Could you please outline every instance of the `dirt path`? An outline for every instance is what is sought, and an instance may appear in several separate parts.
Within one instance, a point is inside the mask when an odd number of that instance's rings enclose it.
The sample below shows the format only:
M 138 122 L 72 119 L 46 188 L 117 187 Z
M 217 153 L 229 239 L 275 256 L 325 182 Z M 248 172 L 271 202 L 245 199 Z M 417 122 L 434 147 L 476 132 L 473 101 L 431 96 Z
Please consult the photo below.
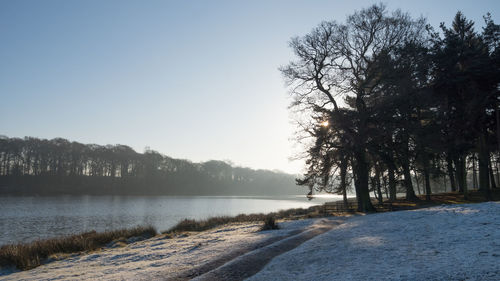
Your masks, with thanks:
M 192 278 L 198 275 L 194 280 L 242 280 L 251 276 L 259 271 L 272 259 L 277 256 L 293 249 L 308 240 L 316 236 L 324 233 L 343 222 L 343 220 L 327 220 L 325 219 L 308 230 L 297 231 L 287 236 L 272 240 L 267 240 L 254 246 L 253 249 L 246 252 L 244 248 L 239 254 L 227 259 L 219 259 L 210 265 L 225 263 L 213 270 L 207 271 L 210 266 L 195 269 L 190 273 L 196 273 L 189 276 L 185 275 L 177 276 L 177 278 L 167 280 L 179 280 Z

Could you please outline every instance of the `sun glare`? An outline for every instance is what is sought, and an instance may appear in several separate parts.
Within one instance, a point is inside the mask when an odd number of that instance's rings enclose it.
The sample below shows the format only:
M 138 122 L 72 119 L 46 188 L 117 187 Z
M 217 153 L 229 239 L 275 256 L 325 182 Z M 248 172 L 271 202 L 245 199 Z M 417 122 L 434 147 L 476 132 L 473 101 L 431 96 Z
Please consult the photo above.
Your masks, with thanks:
M 329 123 L 327 120 L 320 123 L 320 125 L 324 127 L 328 127 Z

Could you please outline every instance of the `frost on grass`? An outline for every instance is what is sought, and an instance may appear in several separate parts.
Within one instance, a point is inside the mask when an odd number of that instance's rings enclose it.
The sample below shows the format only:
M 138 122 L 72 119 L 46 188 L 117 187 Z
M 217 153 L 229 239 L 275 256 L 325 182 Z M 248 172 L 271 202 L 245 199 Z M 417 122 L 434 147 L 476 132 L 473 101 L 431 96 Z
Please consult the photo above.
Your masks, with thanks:
M 285 236 L 291 231 L 312 225 L 316 220 L 309 219 L 280 223 L 281 229 L 273 231 L 259 231 L 263 223 L 258 222 L 250 223 L 236 223 L 215 228 L 204 232 L 184 234 L 173 236 L 166 234 L 120 247 L 113 247 L 83 255 L 73 255 L 63 260 L 55 261 L 27 271 L 17 272 L 10 268 L 0 269 L 0 279 L 15 280 L 163 280 L 196 266 L 200 266 L 228 253 L 260 242 L 266 239 L 278 236 Z
M 260 272 L 249 280 L 270 280 L 278 278 L 280 280 L 500 280 L 500 203 L 490 203 L 444 206 L 402 212 L 384 213 L 352 218 L 333 230 L 307 242 L 295 249 L 276 258 Z

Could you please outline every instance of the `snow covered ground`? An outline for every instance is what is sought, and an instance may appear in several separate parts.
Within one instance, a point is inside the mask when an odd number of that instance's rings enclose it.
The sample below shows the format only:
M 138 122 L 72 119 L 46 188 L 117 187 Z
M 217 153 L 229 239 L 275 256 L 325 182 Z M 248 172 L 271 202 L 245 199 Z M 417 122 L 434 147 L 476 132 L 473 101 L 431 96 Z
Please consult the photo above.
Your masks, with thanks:
M 244 253 L 246 248 L 250 248 L 254 245 L 270 239 L 278 239 L 282 236 L 289 236 L 291 232 L 312 227 L 318 221 L 311 219 L 307 220 L 293 221 L 280 223 L 280 230 L 258 232 L 263 223 L 247 223 L 233 224 L 188 236 L 169 239 L 160 236 L 151 239 L 133 243 L 123 247 L 106 249 L 83 255 L 75 255 L 66 259 L 49 263 L 28 271 L 18 272 L 2 276 L 0 271 L 0 280 L 154 280 L 171 278 L 182 272 L 207 263 L 241 249 Z
M 306 242 L 294 249 L 273 259 L 266 267 L 248 280 L 500 280 L 500 203 L 495 202 L 488 203 L 444 206 L 415 210 L 354 217 L 330 231 Z
M 315 229 L 329 222 L 336 222 L 332 230 L 308 240 L 296 248 L 277 256 L 250 280 L 500 280 L 500 203 L 489 203 L 443 206 L 424 209 L 350 217 L 346 218 L 312 219 L 279 223 L 283 229 L 259 232 L 260 223 L 232 224 L 189 236 L 170 239 L 161 236 L 122 247 L 106 249 L 83 255 L 75 255 L 66 259 L 49 263 L 29 271 L 0 275 L 0 280 L 166 280 L 183 276 L 194 269 L 202 267 L 213 269 L 214 261 L 235 253 L 243 258 L 259 245 L 272 240 L 277 242 L 266 247 L 279 247 L 279 239 L 296 234 L 303 230 Z M 288 238 L 280 240 L 285 243 Z

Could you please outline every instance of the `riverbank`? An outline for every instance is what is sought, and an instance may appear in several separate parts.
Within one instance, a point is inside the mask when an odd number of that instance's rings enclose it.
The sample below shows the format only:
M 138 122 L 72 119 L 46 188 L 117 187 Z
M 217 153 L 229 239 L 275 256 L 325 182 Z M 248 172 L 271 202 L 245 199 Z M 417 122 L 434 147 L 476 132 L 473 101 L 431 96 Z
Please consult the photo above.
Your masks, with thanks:
M 1 228 L 0 245 L 23 243 L 66 235 L 72 235 L 92 231 L 103 232 L 116 229 L 131 228 L 141 225 L 150 225 L 161 231 L 169 229 L 185 218 L 199 220 L 222 216 L 235 216 L 241 214 L 267 213 L 296 208 L 307 208 L 337 198 L 320 198 L 308 201 L 306 197 L 285 196 L 279 197 L 253 197 L 213 196 L 185 197 L 159 196 L 155 197 L 147 196 L 57 196 L 55 197 L 0 197 L 0 226 L 9 226 Z
M 128 243 L 143 240 L 155 236 L 158 232 L 151 226 L 146 227 L 137 227 L 130 229 L 125 229 L 103 232 L 97 232 L 93 231 L 84 233 L 42 240 L 38 240 L 27 243 L 4 245 L 0 247 L 0 269 L 8 268 L 12 271 L 21 270 L 28 270 L 61 258 L 67 257 L 77 253 L 84 254 L 105 248 L 114 247 L 118 245 L 124 246 Z M 253 214 L 245 215 L 212 217 L 205 220 L 193 220 L 187 219 L 180 221 L 177 225 L 167 230 L 163 231 L 164 237 L 171 238 L 203 231 L 227 224 L 234 223 L 262 222 L 273 223 L 275 219 L 293 219 L 317 217 L 323 215 L 321 206 L 313 206 L 306 209 L 299 208 L 284 210 L 267 214 Z M 266 229 L 273 229 L 274 225 L 267 225 Z
M 404 211 L 351 216 L 314 218 L 279 222 L 280 230 L 260 231 L 262 222 L 250 222 L 232 223 L 201 232 L 187 232 L 175 236 L 163 234 L 147 240 L 135 242 L 121 247 L 109 248 L 82 255 L 73 255 L 65 259 L 49 263 L 28 271 L 16 272 L 0 277 L 9 280 L 184 280 L 195 278 L 199 280 L 225 280 L 229 275 L 231 280 L 240 280 L 248 276 L 252 280 L 498 280 L 500 276 L 500 202 L 486 202 L 474 204 L 443 205 Z
M 309 219 L 289 221 L 280 221 L 278 230 L 259 231 L 262 226 L 262 222 L 250 222 L 232 223 L 201 232 L 186 232 L 176 235 L 164 234 L 145 240 L 114 248 L 107 248 L 97 251 L 81 255 L 75 254 L 61 260 L 48 263 L 31 270 L 12 273 L 1 277 L 10 280 L 47 280 L 56 279 L 69 280 L 73 279 L 100 280 L 150 280 L 167 279 L 187 280 L 216 268 L 233 259 L 244 254 L 273 244 L 279 241 L 309 230 L 317 229 L 338 217 Z
M 129 243 L 116 243 L 109 247 L 86 253 L 66 255 L 64 259 L 56 260 L 29 271 L 18 272 L 13 268 L 2 269 L 0 279 L 15 280 L 87 279 L 126 280 L 185 280 L 197 277 L 201 280 L 219 280 L 228 275 L 240 280 L 256 273 L 252 280 L 269 280 L 279 276 L 280 280 L 302 279 L 307 280 L 352 279 L 406 280 L 410 279 L 457 280 L 462 275 L 468 277 L 464 280 L 495 280 L 500 277 L 497 265 L 500 257 L 500 203 L 490 202 L 474 204 L 439 205 L 425 208 L 420 201 L 416 210 L 380 213 L 363 216 L 348 216 L 324 217 L 319 206 L 301 210 L 288 210 L 280 212 L 281 216 L 296 219 L 292 221 L 279 220 L 280 230 L 260 231 L 264 215 L 242 216 L 235 218 L 220 218 L 194 223 L 189 221 L 179 224 L 179 228 L 143 241 Z M 459 195 L 436 195 L 455 200 Z M 448 266 L 454 270 L 438 271 L 441 266 Z

